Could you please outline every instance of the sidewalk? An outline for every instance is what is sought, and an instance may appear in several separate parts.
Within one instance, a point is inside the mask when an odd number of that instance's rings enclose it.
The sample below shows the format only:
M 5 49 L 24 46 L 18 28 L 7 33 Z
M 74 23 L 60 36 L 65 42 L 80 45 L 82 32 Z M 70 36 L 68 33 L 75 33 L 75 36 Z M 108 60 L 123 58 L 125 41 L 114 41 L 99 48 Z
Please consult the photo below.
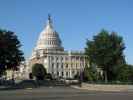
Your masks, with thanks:
M 77 86 L 70 86 L 77 89 L 81 89 L 93 91 L 111 91 L 109 92 L 113 91 L 111 92 L 117 92 L 124 91 L 122 92 L 127 91 L 132 91 L 133 93 L 133 85 L 108 85 L 94 84 L 82 83 L 82 86 L 81 87 Z

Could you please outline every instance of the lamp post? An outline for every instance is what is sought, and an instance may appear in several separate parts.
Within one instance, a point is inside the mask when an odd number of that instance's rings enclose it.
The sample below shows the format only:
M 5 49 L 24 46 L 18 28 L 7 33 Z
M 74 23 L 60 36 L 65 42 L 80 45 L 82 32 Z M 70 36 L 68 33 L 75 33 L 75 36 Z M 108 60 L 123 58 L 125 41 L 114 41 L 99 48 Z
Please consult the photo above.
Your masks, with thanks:
M 80 83 L 80 87 L 82 87 L 83 75 L 82 67 L 81 66 L 80 73 L 80 77 L 79 81 Z

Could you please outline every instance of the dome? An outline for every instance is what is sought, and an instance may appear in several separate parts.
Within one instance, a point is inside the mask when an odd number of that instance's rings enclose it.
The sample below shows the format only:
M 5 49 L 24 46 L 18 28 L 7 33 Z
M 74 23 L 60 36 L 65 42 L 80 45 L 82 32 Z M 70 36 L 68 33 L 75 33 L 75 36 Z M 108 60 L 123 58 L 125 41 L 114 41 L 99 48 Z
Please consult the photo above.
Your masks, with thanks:
M 39 49 L 43 50 L 41 49 L 46 50 L 44 49 L 48 50 L 52 50 L 61 51 L 65 50 L 63 49 L 61 40 L 57 32 L 54 30 L 52 21 L 50 16 L 48 16 L 48 20 L 46 26 L 42 32 L 41 32 L 36 45 L 35 50 L 41 50 Z

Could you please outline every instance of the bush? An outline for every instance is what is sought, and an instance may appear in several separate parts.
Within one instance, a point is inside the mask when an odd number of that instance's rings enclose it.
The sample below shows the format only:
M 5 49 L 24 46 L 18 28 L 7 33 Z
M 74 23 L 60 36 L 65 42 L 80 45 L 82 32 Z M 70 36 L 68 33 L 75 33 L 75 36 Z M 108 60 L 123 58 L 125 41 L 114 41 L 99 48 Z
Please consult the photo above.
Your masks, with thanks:
M 42 64 L 39 64 L 37 63 L 33 65 L 32 70 L 32 74 L 35 78 L 36 77 L 37 80 L 43 80 L 46 74 L 46 70 Z
M 51 79 L 53 79 L 51 74 L 49 73 L 44 77 L 47 79 L 53 80 Z

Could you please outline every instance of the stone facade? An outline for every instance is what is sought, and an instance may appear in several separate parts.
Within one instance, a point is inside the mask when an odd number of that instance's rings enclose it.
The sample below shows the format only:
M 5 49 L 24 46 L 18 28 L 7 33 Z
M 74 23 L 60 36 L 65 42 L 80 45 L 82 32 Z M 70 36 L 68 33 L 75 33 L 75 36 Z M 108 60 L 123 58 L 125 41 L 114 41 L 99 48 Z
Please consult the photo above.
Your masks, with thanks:
M 80 74 L 81 70 L 82 72 L 86 64 L 86 55 L 85 57 L 84 52 L 78 51 L 65 51 L 63 47 L 62 48 L 62 43 L 58 33 L 54 30 L 51 18 L 49 15 L 48 20 L 45 29 L 41 32 L 39 38 L 35 47 L 32 53 L 32 55 L 29 60 L 28 63 L 27 73 L 31 73 L 32 68 L 33 64 L 38 63 L 39 63 L 43 64 L 47 71 L 47 73 L 51 73 L 54 78 L 60 78 L 58 77 L 67 78 L 72 78 L 78 73 Z

